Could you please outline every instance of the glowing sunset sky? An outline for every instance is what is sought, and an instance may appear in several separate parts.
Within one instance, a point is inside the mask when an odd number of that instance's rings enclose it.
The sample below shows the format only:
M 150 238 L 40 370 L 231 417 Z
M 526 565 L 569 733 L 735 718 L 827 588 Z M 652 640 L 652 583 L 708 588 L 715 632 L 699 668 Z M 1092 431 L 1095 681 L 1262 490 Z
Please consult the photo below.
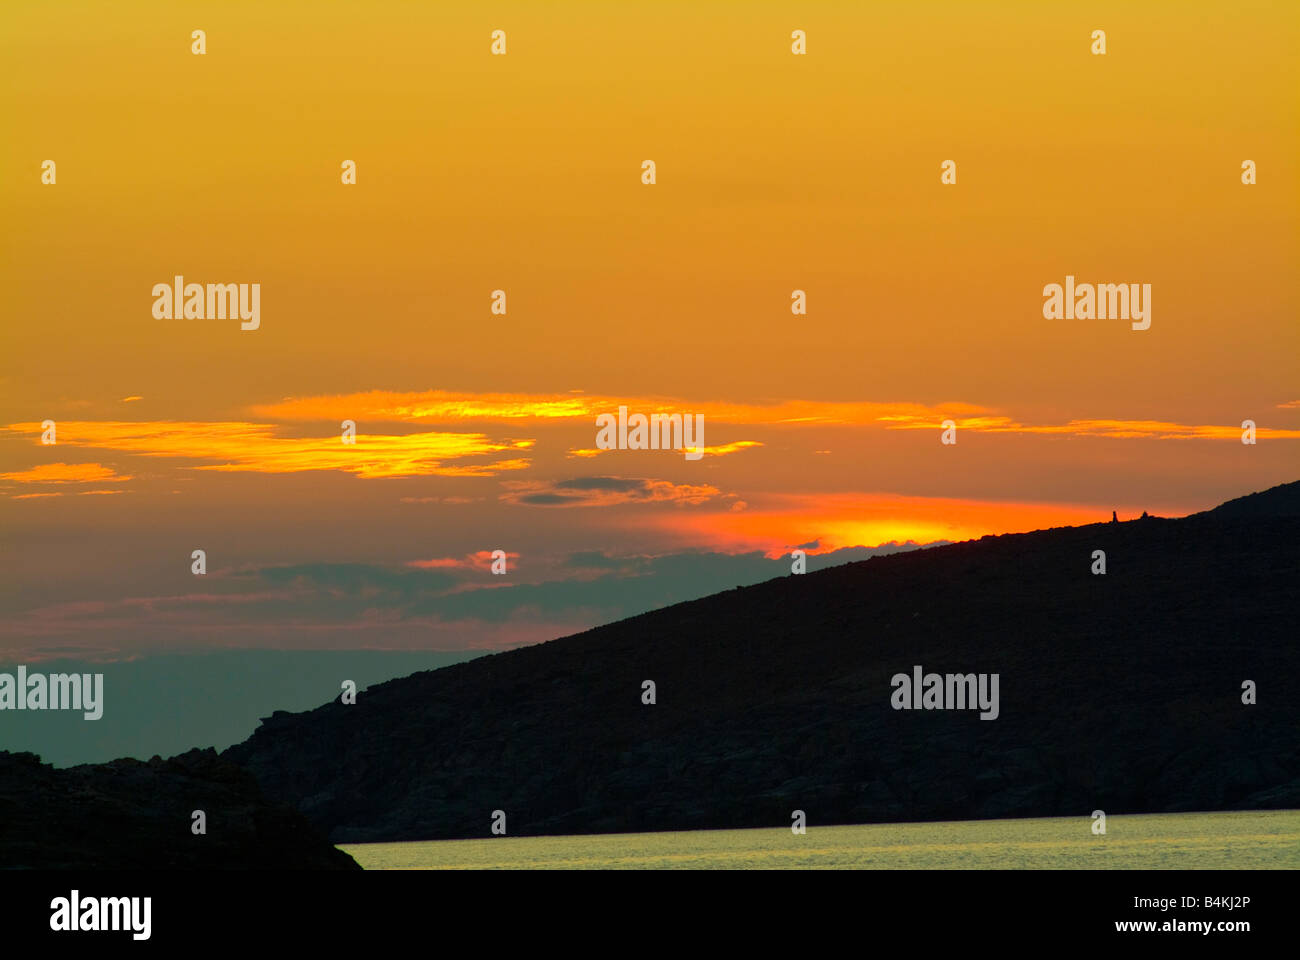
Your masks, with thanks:
M 235 646 L 469 649 L 538 641 L 679 598 L 689 583 L 733 586 L 726 558 L 965 538 L 1153 513 L 1179 515 L 1300 477 L 1298 7 L 1281 3 L 1061 4 L 642 3 L 369 4 L 363 18 L 335 3 L 51 5 L 24 0 L 0 5 L 0 271 L 6 291 L 0 366 L 0 659 Z M 198 283 L 261 283 L 261 329 L 244 333 L 236 320 L 155 320 L 150 288 L 177 275 Z M 1043 286 L 1070 275 L 1082 282 L 1152 284 L 1152 327 L 1135 332 L 1125 320 L 1043 320 Z M 596 449 L 596 415 L 629 410 L 704 414 L 706 455 Z M 496 548 L 512 554 L 510 574 L 493 578 L 484 559 Z M 193 549 L 208 551 L 207 578 L 190 575 Z M 491 30 L 507 31 L 507 56 L 489 54 Z M 790 314 L 794 289 L 807 290 L 808 316 Z M 794 28 L 808 32 L 808 55 L 790 54 Z M 1090 54 L 1091 30 L 1107 31 L 1107 55 Z M 492 290 L 508 292 L 507 315 L 489 313 Z M 57 421 L 58 445 L 39 443 L 44 419 Z M 940 185 L 940 163 L 957 162 L 957 185 Z M 340 184 L 340 163 L 357 162 L 357 185 Z M 341 444 L 342 420 L 357 421 L 357 445 Z M 206 30 L 207 54 L 191 54 L 191 30 Z M 942 420 L 957 423 L 957 445 L 940 444 Z M 1257 445 L 1239 442 L 1245 419 L 1257 422 Z M 1244 159 L 1257 163 L 1258 184 L 1241 184 Z M 57 184 L 40 183 L 44 160 L 57 162 Z M 657 163 L 657 183 L 640 183 L 644 159 Z

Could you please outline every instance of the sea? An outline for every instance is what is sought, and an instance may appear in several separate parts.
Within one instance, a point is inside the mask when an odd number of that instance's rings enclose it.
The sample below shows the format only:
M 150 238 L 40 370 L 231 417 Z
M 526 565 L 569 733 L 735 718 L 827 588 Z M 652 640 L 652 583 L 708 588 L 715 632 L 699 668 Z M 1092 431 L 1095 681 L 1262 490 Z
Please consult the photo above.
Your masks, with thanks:
M 1101 821 L 1089 816 L 1056 818 L 820 826 L 809 824 L 804 834 L 795 834 L 790 827 L 562 836 L 489 836 L 479 839 L 346 844 L 339 846 L 367 870 L 484 869 L 919 869 L 1300 869 L 1300 810 L 1110 816 L 1105 819 L 1105 833 L 1094 832 Z

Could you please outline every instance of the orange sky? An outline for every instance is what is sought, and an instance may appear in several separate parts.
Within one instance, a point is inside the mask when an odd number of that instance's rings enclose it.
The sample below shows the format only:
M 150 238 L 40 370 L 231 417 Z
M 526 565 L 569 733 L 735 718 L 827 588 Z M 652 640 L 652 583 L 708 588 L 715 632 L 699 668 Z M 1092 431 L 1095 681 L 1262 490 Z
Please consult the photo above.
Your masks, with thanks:
M 1 611 L 26 624 L 0 644 L 89 643 L 90 629 L 50 613 L 59 606 L 191 590 L 170 568 L 198 542 L 220 544 L 223 572 L 295 563 L 405 565 L 505 548 L 556 581 L 576 576 L 563 559 L 583 550 L 616 556 L 690 550 L 776 554 L 815 539 L 822 551 L 894 540 L 953 539 L 1109 518 L 1110 510 L 1182 514 L 1296 477 L 1300 466 L 1298 7 L 1274 3 L 636 3 L 367 4 L 150 2 L 121 7 L 16 1 L 0 5 L 0 271 L 7 295 L 0 335 L 0 571 L 13 588 Z M 707 454 L 596 450 L 595 416 L 619 407 L 705 415 Z M 180 274 L 197 283 L 261 283 L 261 328 L 242 332 L 236 320 L 156 320 L 150 289 Z M 1065 280 L 1152 284 L 1152 327 L 1135 332 L 1125 320 L 1044 320 L 1042 288 Z M 523 614 L 509 641 L 546 633 Z M 491 30 L 507 31 L 507 56 L 490 54 Z M 58 445 L 39 444 L 43 420 L 58 422 Z M 941 421 L 957 422 L 957 445 L 939 444 Z M 808 55 L 790 54 L 794 28 L 807 31 Z M 807 291 L 808 316 L 790 314 L 794 289 Z M 343 419 L 357 421 L 357 445 L 339 443 Z M 1090 54 L 1092 30 L 1106 30 L 1108 54 Z M 357 185 L 340 183 L 340 163 L 357 162 Z M 940 163 L 957 162 L 957 184 L 940 184 Z M 506 316 L 489 312 L 495 289 L 507 291 Z M 207 54 L 191 54 L 193 29 L 206 30 Z M 1239 442 L 1245 419 L 1257 422 L 1257 445 Z M 1244 159 L 1257 163 L 1257 184 L 1240 183 Z M 203 643 L 203 615 L 194 613 L 187 637 Z M 657 183 L 641 184 L 643 160 L 656 161 Z M 40 183 L 46 159 L 57 162 L 57 184 Z M 127 614 L 98 633 L 138 628 Z

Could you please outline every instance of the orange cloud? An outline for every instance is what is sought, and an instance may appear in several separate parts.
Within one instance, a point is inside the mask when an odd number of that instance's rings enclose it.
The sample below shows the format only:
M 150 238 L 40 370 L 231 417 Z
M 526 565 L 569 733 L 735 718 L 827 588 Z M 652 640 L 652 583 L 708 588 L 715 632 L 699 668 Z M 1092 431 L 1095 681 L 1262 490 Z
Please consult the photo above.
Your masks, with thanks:
M 59 444 L 111 449 L 145 456 L 227 461 L 220 464 L 196 466 L 199 470 L 287 473 L 318 470 L 339 470 L 365 478 L 432 475 L 490 477 L 501 471 L 525 469 L 531 461 L 517 458 L 479 464 L 447 464 L 453 460 L 530 448 L 533 440 L 492 441 L 478 433 L 427 432 L 403 435 L 357 435 L 355 445 L 344 445 L 339 436 L 294 438 L 275 436 L 275 425 L 238 422 L 162 422 L 69 421 L 59 423 Z M 8 431 L 27 434 L 39 433 L 39 423 L 10 424 Z
M 1118 438 L 1199 439 L 1240 439 L 1239 425 L 1193 425 L 1157 420 L 1075 419 L 1063 424 L 1028 424 L 973 403 L 951 402 L 930 405 L 903 401 L 857 401 L 843 402 L 786 400 L 763 403 L 706 402 L 653 396 L 621 397 L 567 393 L 561 394 L 457 393 L 446 391 L 398 392 L 377 390 L 361 393 L 290 398 L 278 403 L 254 406 L 251 411 L 260 416 L 291 421 L 362 419 L 383 422 L 434 422 L 540 420 L 594 420 L 598 414 L 616 412 L 621 405 L 642 413 L 688 412 L 718 423 L 773 426 L 818 425 L 880 426 L 889 429 L 941 429 L 942 420 L 952 419 L 961 430 L 996 433 L 1061 434 Z M 1262 439 L 1300 438 L 1300 430 L 1259 428 L 1256 435 Z M 717 455 L 757 444 L 749 440 L 718 448 Z M 570 456 L 590 458 L 604 451 L 585 448 L 570 450 Z
M 1095 436 L 1113 438 L 1196 439 L 1218 439 L 1241 440 L 1242 428 L 1238 425 L 1189 425 L 1165 421 L 1104 419 L 1076 419 L 1060 425 L 1029 425 L 1017 422 L 1007 417 L 953 418 L 957 427 L 978 432 L 1040 434 L 1066 434 L 1074 436 Z M 890 418 L 893 422 L 889 429 L 941 429 L 941 424 L 928 419 L 899 416 Z M 1258 427 L 1255 434 L 1259 439 L 1287 439 L 1300 438 L 1300 430 L 1292 430 Z
M 440 391 L 402 392 L 377 390 L 361 393 L 292 398 L 273 404 L 255 405 L 251 409 L 255 415 L 280 420 L 371 420 L 385 422 L 416 422 L 425 420 L 443 422 L 475 420 L 566 419 L 594 416 L 595 405 L 603 402 L 596 398 L 572 394 L 540 395 L 493 393 L 475 394 Z
M 726 552 L 761 550 L 773 557 L 788 553 L 797 544 L 819 541 L 815 552 L 912 540 L 919 543 L 968 540 L 987 535 L 1109 521 L 1109 511 L 1087 505 L 993 501 L 881 494 L 780 495 L 767 498 L 763 506 L 748 505 L 744 510 L 675 513 L 641 521 L 645 525 L 675 531 L 684 541 Z M 1122 515 L 1135 517 L 1144 507 L 1115 505 Z
M 493 561 L 492 550 L 481 550 L 460 558 L 452 557 L 434 558 L 427 560 L 408 561 L 405 565 L 409 567 L 424 569 L 441 569 L 452 568 L 489 570 Z M 520 558 L 520 553 L 504 551 L 506 557 L 512 564 Z
M 643 414 L 682 412 L 705 415 L 706 419 L 735 424 L 836 423 L 866 423 L 884 419 L 890 415 L 935 416 L 944 417 L 979 412 L 983 409 L 962 402 L 930 406 L 907 402 L 831 402 L 790 400 L 766 403 L 701 402 L 655 396 L 623 397 L 566 393 L 556 394 L 455 393 L 446 391 L 398 392 L 376 390 L 362 393 L 291 398 L 278 403 L 252 406 L 253 414 L 273 419 L 295 421 L 366 419 L 383 422 L 432 422 L 591 419 L 602 413 L 616 413 L 620 405 Z
M 0 479 L 12 480 L 21 483 L 57 484 L 68 483 L 125 482 L 133 477 L 119 475 L 111 468 L 98 463 L 71 464 L 59 462 L 39 465 L 28 470 L 0 474 Z

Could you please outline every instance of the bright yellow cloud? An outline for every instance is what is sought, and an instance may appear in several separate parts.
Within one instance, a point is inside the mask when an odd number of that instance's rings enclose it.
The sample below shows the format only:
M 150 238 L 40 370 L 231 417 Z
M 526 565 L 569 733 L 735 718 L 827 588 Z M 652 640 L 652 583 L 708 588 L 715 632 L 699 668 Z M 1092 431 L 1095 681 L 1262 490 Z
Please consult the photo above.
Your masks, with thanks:
M 0 479 L 10 480 L 21 483 L 37 483 L 41 484 L 66 483 L 126 482 L 133 477 L 119 475 L 111 468 L 98 463 L 71 464 L 59 462 L 39 465 L 28 470 L 4 473 L 0 473 Z
M 528 459 L 515 458 L 480 464 L 451 464 L 447 461 L 531 448 L 533 440 L 493 441 L 478 433 L 427 432 L 402 435 L 357 434 L 355 444 L 344 444 L 339 434 L 329 437 L 277 437 L 275 425 L 237 422 L 120 422 L 71 421 L 59 423 L 59 443 L 70 446 L 104 448 L 146 456 L 227 461 L 219 464 L 201 465 L 194 469 L 270 473 L 289 473 L 320 470 L 339 470 L 365 478 L 411 476 L 492 476 L 501 471 L 525 469 L 529 464 Z M 34 423 L 11 424 L 7 429 L 22 434 L 39 434 L 41 425 Z
M 456 393 L 445 391 L 405 392 L 373 391 L 361 393 L 290 398 L 278 403 L 252 406 L 252 414 L 278 420 L 303 421 L 352 419 L 385 422 L 434 422 L 593 419 L 601 413 L 616 413 L 621 405 L 633 413 L 679 413 L 702 414 L 706 419 L 733 424 L 760 424 L 833 423 L 860 424 L 886 420 L 892 417 L 945 417 L 982 412 L 983 408 L 961 402 L 931 406 L 909 402 L 834 402 L 787 400 L 768 403 L 701 402 L 679 398 L 653 396 L 623 397 L 562 393 L 556 394 Z
M 843 402 L 786 400 L 763 403 L 714 402 L 652 396 L 622 397 L 575 394 L 532 394 L 372 391 L 363 393 L 295 398 L 251 408 L 255 415 L 290 421 L 336 421 L 347 418 L 383 422 L 438 422 L 538 420 L 591 420 L 601 413 L 616 413 L 621 405 L 633 413 L 701 413 L 710 422 L 743 425 L 788 426 L 818 425 L 879 426 L 888 429 L 941 429 L 942 421 L 952 419 L 959 429 L 977 432 L 1171 439 L 1240 439 L 1240 425 L 1199 425 L 1157 420 L 1075 419 L 1059 424 L 1028 424 L 975 403 L 951 402 L 930 405 L 904 401 L 859 401 Z M 1255 431 L 1259 439 L 1300 439 L 1300 430 L 1260 427 Z M 743 441 L 707 449 L 715 456 L 759 445 L 757 441 Z M 568 452 L 575 457 L 593 457 L 603 451 L 582 447 Z

